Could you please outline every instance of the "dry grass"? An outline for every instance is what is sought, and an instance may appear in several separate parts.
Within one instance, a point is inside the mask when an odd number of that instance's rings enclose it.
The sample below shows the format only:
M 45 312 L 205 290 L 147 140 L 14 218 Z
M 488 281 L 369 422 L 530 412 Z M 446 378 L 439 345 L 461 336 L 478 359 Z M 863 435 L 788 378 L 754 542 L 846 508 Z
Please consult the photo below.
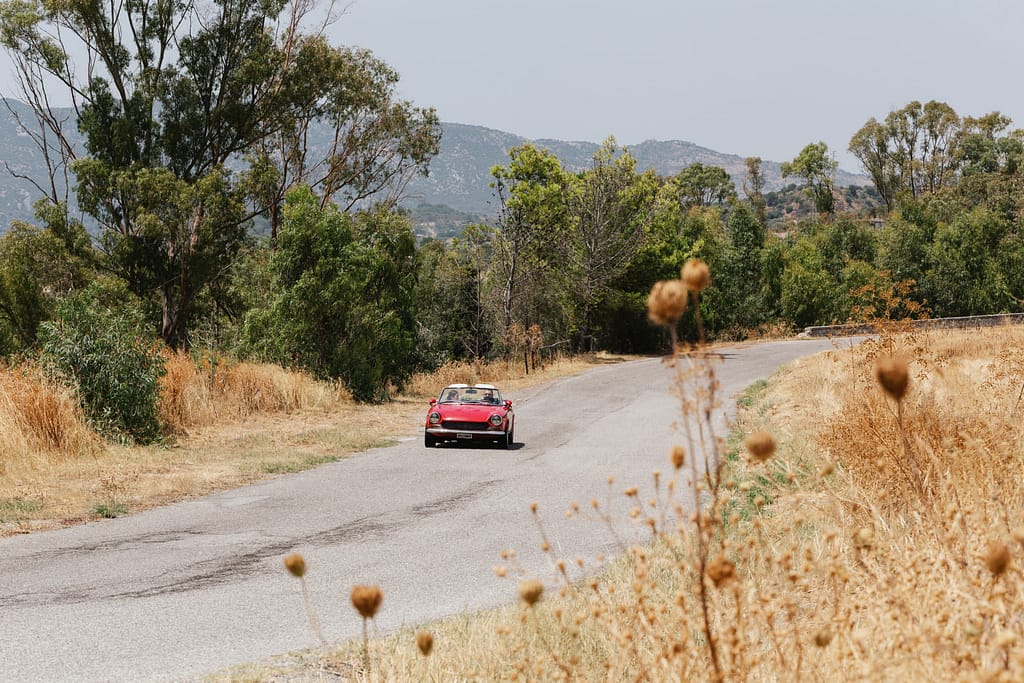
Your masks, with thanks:
M 695 680 L 1024 681 L 1024 426 L 1024 329 L 887 334 L 850 351 L 828 353 L 797 363 L 744 398 L 735 437 L 729 444 L 693 430 L 679 439 L 723 458 L 721 468 L 692 468 L 695 458 L 648 490 L 627 489 L 622 505 L 640 528 L 649 528 L 650 543 L 630 547 L 607 569 L 551 555 L 553 570 L 544 599 L 478 615 L 459 616 L 427 627 L 436 643 L 429 657 L 419 653 L 412 628 L 370 643 L 370 670 L 364 668 L 361 642 L 292 656 L 225 676 L 230 679 L 470 681 L 475 680 Z M 679 358 L 682 412 L 695 417 L 714 399 L 714 370 L 693 357 Z M 885 394 L 875 380 L 875 362 L 895 355 L 909 361 L 910 388 L 899 402 Z M 773 459 L 757 464 L 738 444 L 744 433 L 770 430 L 779 443 Z M 696 514 L 685 513 L 678 501 L 695 480 L 702 505 Z M 519 578 L 513 557 L 506 557 L 498 574 L 508 577 L 510 598 Z M 569 514 L 601 517 L 609 511 L 583 508 Z
M 204 358 L 197 365 L 188 354 L 168 354 L 165 360 L 167 372 L 161 381 L 160 420 L 169 433 L 181 434 L 195 428 L 235 421 L 255 414 L 280 413 L 308 410 L 329 410 L 351 402 L 351 396 L 339 385 L 319 382 L 305 373 L 286 370 L 276 365 L 241 362 L 228 362 L 215 358 Z
M 0 369 L 0 536 L 78 523 L 102 516 L 116 516 L 244 484 L 279 474 L 300 471 L 417 433 L 422 426 L 426 396 L 431 396 L 450 381 L 495 381 L 509 392 L 614 359 L 607 356 L 557 361 L 527 377 L 521 367 L 501 363 L 445 367 L 440 373 L 413 378 L 420 395 L 401 395 L 383 405 L 355 404 L 343 389 L 276 366 L 205 359 L 196 364 L 188 355 L 167 355 L 159 412 L 167 433 L 165 442 L 154 446 L 129 447 L 103 442 L 88 428 L 71 392 L 47 382 L 31 368 Z

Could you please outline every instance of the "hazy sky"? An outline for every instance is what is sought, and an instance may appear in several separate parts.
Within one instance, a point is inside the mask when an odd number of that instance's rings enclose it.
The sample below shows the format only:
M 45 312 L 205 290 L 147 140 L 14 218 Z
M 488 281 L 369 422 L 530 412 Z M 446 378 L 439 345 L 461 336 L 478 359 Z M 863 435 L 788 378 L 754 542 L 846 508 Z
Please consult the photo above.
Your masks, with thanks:
M 851 135 L 872 116 L 879 118 L 915 99 L 947 101 L 960 115 L 981 115 L 998 109 L 1024 128 L 1024 3 L 1020 0 L 774 0 L 674 0 L 355 0 L 329 32 L 333 43 L 367 47 L 401 73 L 400 95 L 422 106 L 435 106 L 443 121 L 481 125 L 529 137 L 599 142 L 610 134 L 626 146 L 650 139 L 682 139 L 723 152 L 780 161 L 792 158 L 809 142 L 825 141 L 847 170 L 859 170 L 846 148 Z M 6 60 L 0 60 L 0 94 L 15 94 Z
M 1024 3 L 1017 0 L 775 0 L 709 0 L 702 2 L 679 0 L 434 0 L 355 0 L 331 31 L 334 42 L 367 47 L 401 73 L 400 94 L 420 105 L 435 107 L 443 121 L 481 125 L 535 138 L 599 141 L 612 134 L 625 146 L 649 139 L 683 139 L 718 151 L 779 161 L 793 158 L 807 143 L 825 140 L 847 170 L 857 170 L 856 161 L 845 151 L 851 136 L 872 116 L 879 118 L 913 100 L 945 100 L 961 115 L 980 115 L 998 109 L 1024 128 Z

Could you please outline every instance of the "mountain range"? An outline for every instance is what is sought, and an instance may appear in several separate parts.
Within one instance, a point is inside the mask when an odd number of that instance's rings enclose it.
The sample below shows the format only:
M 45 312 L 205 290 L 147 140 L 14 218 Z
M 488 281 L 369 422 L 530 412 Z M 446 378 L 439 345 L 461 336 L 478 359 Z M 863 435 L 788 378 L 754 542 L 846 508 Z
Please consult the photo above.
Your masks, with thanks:
M 521 136 L 481 126 L 444 122 L 440 151 L 431 164 L 428 177 L 418 176 L 409 184 L 404 205 L 410 209 L 419 234 L 428 235 L 450 234 L 457 225 L 487 219 L 497 213 L 490 185 L 492 166 L 508 164 L 508 151 L 513 147 L 529 143 L 548 149 L 558 157 L 567 169 L 579 171 L 588 167 L 600 143 L 546 139 L 530 140 Z M 29 179 L 41 184 L 48 183 L 45 161 L 33 140 L 17 123 L 17 117 L 28 124 L 34 120 L 26 104 L 8 99 L 0 110 L 0 232 L 5 231 L 11 219 L 33 220 L 32 204 L 42 194 Z M 723 167 L 740 187 L 746 171 L 743 156 L 724 154 L 689 142 L 648 140 L 627 148 L 637 161 L 638 170 L 654 169 L 660 176 L 671 176 L 695 162 Z M 779 162 L 765 160 L 762 164 L 766 191 L 781 189 L 791 181 L 783 180 Z M 836 186 L 871 185 L 869 177 L 840 170 L 836 177 Z
M 517 135 L 479 126 L 444 122 L 440 152 L 431 164 L 429 177 L 417 177 L 409 184 L 406 203 L 412 205 L 420 202 L 444 205 L 460 211 L 486 214 L 493 213 L 490 170 L 493 166 L 508 164 L 508 149 L 528 143 L 547 149 L 556 155 L 565 167 L 574 171 L 582 171 L 590 165 L 593 155 L 600 147 L 600 143 L 546 139 L 531 140 Z M 743 156 L 721 153 L 689 142 L 676 140 L 666 141 L 649 140 L 625 147 L 637 161 L 638 171 L 652 168 L 661 176 L 671 176 L 693 163 L 723 167 L 740 188 L 747 172 Z M 796 179 L 783 179 L 779 162 L 765 160 L 762 164 L 766 191 L 781 189 Z M 836 186 L 871 185 L 871 180 L 867 176 L 840 170 L 836 176 Z

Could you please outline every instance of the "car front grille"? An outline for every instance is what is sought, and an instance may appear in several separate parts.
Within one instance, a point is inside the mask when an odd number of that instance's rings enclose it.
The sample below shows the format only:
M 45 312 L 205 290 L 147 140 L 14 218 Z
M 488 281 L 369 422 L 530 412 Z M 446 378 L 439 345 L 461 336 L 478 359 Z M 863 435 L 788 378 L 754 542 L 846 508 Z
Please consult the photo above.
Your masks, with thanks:
M 489 425 L 487 422 L 479 422 L 461 421 L 445 420 L 442 426 L 447 429 L 456 430 L 484 430 L 488 429 Z

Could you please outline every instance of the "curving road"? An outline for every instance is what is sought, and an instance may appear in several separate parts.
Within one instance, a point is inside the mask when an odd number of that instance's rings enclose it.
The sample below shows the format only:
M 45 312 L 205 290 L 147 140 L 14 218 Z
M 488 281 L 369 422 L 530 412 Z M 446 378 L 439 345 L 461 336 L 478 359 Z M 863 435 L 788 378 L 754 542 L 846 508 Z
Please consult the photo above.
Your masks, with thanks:
M 503 548 L 517 548 L 521 565 L 532 575 L 550 576 L 527 505 L 537 500 L 557 556 L 590 558 L 615 550 L 609 532 L 595 523 L 564 518 L 570 502 L 606 497 L 608 475 L 616 477 L 616 493 L 630 484 L 647 484 L 654 469 L 668 470 L 668 449 L 678 440 L 670 426 L 679 415 L 678 401 L 669 394 L 669 372 L 659 360 L 643 360 L 598 368 L 513 397 L 517 418 L 517 449 L 447 447 L 425 450 L 420 437 L 301 473 L 116 520 L 0 540 L 0 680 L 186 680 L 237 663 L 316 645 L 305 619 L 298 583 L 284 572 L 280 559 L 293 550 L 305 554 L 313 602 L 329 640 L 354 637 L 361 624 L 347 601 L 353 583 L 379 583 L 386 595 L 376 626 L 382 631 L 510 601 L 516 582 L 496 579 L 492 571 Z M 768 343 L 727 350 L 719 374 L 724 396 L 731 396 L 792 359 L 834 347 L 828 339 Z

